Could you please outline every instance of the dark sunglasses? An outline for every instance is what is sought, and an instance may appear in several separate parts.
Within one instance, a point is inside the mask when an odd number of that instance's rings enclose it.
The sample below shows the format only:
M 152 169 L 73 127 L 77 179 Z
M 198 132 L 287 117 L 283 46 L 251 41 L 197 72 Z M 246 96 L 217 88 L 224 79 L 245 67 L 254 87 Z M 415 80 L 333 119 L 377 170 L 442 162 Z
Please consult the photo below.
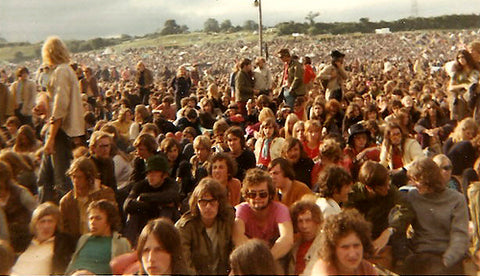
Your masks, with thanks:
M 268 196 L 268 192 L 266 191 L 250 191 L 246 193 L 246 197 L 251 199 L 255 199 L 258 195 L 261 198 L 267 198 Z
M 213 205 L 217 203 L 218 202 L 217 199 L 211 198 L 213 199 L 202 199 L 198 200 L 198 204 L 202 206 L 207 206 L 207 204 Z

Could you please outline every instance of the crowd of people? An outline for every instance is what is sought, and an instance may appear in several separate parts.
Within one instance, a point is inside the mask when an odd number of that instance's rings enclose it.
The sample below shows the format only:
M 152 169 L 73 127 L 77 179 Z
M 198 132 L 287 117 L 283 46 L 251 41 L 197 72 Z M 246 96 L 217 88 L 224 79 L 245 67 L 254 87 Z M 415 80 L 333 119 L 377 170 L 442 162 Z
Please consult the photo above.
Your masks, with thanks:
M 319 41 L 308 38 L 270 41 L 268 57 L 255 57 L 253 44 L 238 40 L 229 45 L 218 44 L 172 48 L 155 47 L 96 53 L 71 54 L 59 37 L 48 37 L 42 47 L 42 60 L 26 62 L 23 66 L 8 66 L 0 71 L 0 274 L 23 275 L 139 274 L 144 275 L 268 274 L 291 275 L 461 274 L 474 272 L 480 264 L 480 96 L 480 44 L 473 31 L 439 32 L 351 36 L 337 36 Z

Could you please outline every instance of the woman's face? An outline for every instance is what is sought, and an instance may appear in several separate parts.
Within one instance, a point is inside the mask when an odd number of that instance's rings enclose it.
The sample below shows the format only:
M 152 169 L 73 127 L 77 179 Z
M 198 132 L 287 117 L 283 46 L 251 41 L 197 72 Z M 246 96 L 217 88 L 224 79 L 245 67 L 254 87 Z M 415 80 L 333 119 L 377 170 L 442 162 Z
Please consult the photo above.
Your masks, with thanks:
M 299 140 L 301 141 L 305 141 L 306 140 L 305 133 L 305 129 L 303 125 L 298 125 L 294 128 L 293 132 L 293 136 Z
M 366 147 L 367 139 L 367 134 L 363 133 L 361 133 L 356 135 L 355 135 L 353 139 L 355 149 L 362 150 Z
M 228 134 L 227 137 L 227 144 L 230 150 L 234 153 L 239 153 L 242 151 L 242 147 L 240 138 L 232 134 Z
M 172 273 L 171 263 L 172 259 L 170 254 L 164 248 L 159 242 L 153 234 L 149 234 L 147 238 L 144 246 L 142 252 L 142 257 L 141 261 L 144 269 L 148 275 L 168 275 Z
M 355 232 L 351 232 L 351 233 L 344 237 L 339 239 L 336 244 L 335 255 L 336 253 L 336 265 L 340 274 L 354 274 L 354 273 L 361 263 L 363 259 L 363 246 L 361 240 Z
M 319 141 L 320 139 L 320 132 L 313 128 L 310 128 L 309 130 L 305 132 L 306 140 L 309 142 L 313 142 L 315 143 Z
M 264 135 L 266 138 L 270 138 L 273 137 L 274 131 L 274 127 L 270 125 L 263 125 L 262 127 Z
M 459 54 L 457 57 L 458 63 L 463 66 L 467 65 L 467 61 L 464 55 L 463 54 Z
M 475 131 L 471 128 L 467 128 L 463 130 L 464 141 L 465 140 L 471 140 L 473 139 L 475 135 Z
M 400 145 L 402 138 L 402 134 L 400 129 L 396 128 L 395 128 L 390 131 L 390 136 L 389 134 L 391 144 L 394 145 Z
M 179 153 L 179 149 L 175 146 L 173 146 L 167 153 L 167 155 L 168 161 L 173 162 L 178 159 Z
M 212 165 L 212 177 L 222 183 L 228 181 L 228 170 L 227 161 L 225 160 L 216 160 Z
M 203 146 L 200 145 L 194 148 L 195 154 L 201 162 L 203 162 L 207 160 L 210 154 L 210 149 L 207 148 Z
M 53 215 L 46 215 L 39 219 L 35 225 L 35 237 L 38 241 L 42 242 L 47 240 L 53 236 L 55 232 L 57 224 L 57 221 Z
M 291 148 L 291 149 L 287 151 L 286 155 L 287 159 L 293 164 L 297 163 L 299 160 L 301 156 L 301 153 L 300 144 L 296 144 L 296 145 Z
M 367 119 L 370 120 L 377 120 L 377 113 L 375 111 L 371 111 L 367 113 Z

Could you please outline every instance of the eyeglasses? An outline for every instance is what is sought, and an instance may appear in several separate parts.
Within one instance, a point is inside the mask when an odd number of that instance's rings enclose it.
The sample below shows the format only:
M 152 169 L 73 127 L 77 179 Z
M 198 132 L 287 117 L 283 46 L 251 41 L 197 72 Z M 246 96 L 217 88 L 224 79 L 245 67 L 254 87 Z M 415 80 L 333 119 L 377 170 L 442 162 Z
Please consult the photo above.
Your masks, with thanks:
M 203 207 L 207 206 L 209 204 L 213 206 L 217 204 L 218 202 L 218 200 L 213 198 L 211 199 L 200 199 L 198 200 L 198 204 Z
M 444 165 L 446 166 L 442 166 L 441 169 L 444 170 L 449 171 L 447 170 L 452 170 L 453 166 L 451 165 Z
M 251 199 L 255 199 L 258 196 L 263 199 L 263 198 L 267 198 L 268 196 L 268 191 L 250 191 L 246 193 L 246 197 Z

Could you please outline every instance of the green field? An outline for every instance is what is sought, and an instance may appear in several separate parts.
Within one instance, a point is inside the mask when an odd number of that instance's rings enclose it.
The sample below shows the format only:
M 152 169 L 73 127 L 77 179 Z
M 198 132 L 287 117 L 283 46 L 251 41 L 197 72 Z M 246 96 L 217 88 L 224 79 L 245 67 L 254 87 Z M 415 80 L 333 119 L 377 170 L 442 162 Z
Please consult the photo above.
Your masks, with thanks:
M 258 41 L 258 34 L 250 32 L 222 33 L 211 33 L 195 32 L 195 33 L 172 35 L 163 36 L 157 35 L 149 35 L 142 38 L 135 38 L 131 40 L 120 43 L 111 47 L 118 51 L 121 51 L 128 48 L 157 47 L 157 46 L 172 47 L 179 47 L 193 45 L 195 44 L 200 45 L 207 43 L 222 43 L 240 40 L 245 41 Z M 40 53 L 41 43 L 24 46 L 6 47 L 0 48 L 0 63 L 12 62 L 16 62 L 40 57 Z M 264 33 L 264 41 L 268 41 L 273 39 L 278 36 L 272 33 Z

